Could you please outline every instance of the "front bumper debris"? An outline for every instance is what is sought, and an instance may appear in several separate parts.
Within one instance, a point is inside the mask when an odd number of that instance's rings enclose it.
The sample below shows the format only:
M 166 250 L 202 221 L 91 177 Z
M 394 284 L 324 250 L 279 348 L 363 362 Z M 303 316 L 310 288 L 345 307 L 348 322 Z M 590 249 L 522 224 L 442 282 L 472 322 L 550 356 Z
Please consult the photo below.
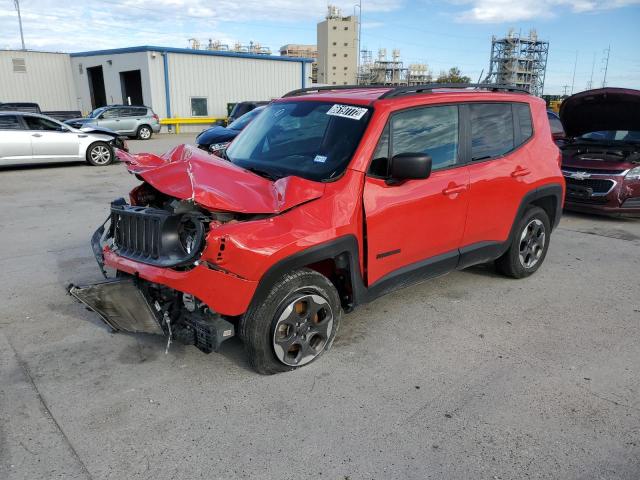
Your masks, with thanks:
M 115 331 L 120 331 L 136 333 L 165 334 L 152 307 L 142 291 L 138 287 L 134 278 L 118 278 L 86 286 L 70 286 L 69 293 L 98 314 L 105 323 Z

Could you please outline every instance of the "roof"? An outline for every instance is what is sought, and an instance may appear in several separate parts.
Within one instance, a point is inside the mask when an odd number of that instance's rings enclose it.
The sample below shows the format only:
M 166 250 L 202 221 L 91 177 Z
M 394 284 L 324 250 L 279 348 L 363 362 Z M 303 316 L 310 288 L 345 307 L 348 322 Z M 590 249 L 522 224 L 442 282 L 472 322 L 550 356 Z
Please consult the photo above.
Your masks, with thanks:
M 274 61 L 300 62 L 311 63 L 315 61 L 314 59 L 297 57 L 290 57 L 242 53 L 225 51 L 205 50 L 199 50 L 187 48 L 182 48 L 155 46 L 136 46 L 132 47 L 120 48 L 70 53 L 70 57 L 79 57 L 103 55 L 111 55 L 146 52 L 172 53 L 177 54 L 203 55 L 267 60 Z

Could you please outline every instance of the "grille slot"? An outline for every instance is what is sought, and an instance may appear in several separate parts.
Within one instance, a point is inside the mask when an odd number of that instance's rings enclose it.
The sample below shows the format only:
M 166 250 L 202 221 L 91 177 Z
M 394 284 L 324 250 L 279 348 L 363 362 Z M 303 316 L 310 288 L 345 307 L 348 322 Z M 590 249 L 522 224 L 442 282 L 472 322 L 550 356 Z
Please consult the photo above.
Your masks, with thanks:
M 572 172 L 585 172 L 590 174 L 603 175 L 620 175 L 625 172 L 625 169 L 603 169 L 583 168 L 569 167 L 563 166 L 562 169 L 563 171 Z

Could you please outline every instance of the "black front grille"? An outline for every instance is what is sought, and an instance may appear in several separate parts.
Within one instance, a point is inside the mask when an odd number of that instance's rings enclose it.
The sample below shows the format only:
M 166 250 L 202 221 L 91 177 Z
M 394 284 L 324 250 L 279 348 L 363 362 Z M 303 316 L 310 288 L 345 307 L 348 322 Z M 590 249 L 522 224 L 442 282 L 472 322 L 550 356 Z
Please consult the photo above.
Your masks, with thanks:
M 569 177 L 565 177 L 566 184 L 591 189 L 594 194 L 605 194 L 613 187 L 614 183 L 612 180 L 604 179 L 599 179 L 589 178 L 582 180 Z
M 161 247 L 161 236 L 162 226 L 168 216 L 168 212 L 148 208 L 125 206 L 128 208 L 117 207 L 112 208 L 111 218 L 115 244 L 120 255 L 141 260 L 156 260 L 160 257 Z
M 111 221 L 110 232 L 113 239 L 114 249 L 118 255 L 144 263 L 166 267 L 180 266 L 192 263 L 200 253 L 204 240 L 204 227 L 201 221 L 195 216 L 187 214 L 176 214 L 168 211 L 146 207 L 140 207 L 123 204 L 111 204 Z M 187 225 L 193 238 L 189 245 L 183 243 L 182 237 Z

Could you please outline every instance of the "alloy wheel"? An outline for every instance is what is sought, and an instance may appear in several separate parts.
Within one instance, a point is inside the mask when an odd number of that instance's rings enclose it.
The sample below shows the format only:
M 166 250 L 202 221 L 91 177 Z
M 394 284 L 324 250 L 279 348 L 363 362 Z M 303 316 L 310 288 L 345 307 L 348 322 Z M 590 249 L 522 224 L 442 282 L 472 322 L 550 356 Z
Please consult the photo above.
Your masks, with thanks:
M 99 165 L 105 165 L 109 163 L 111 159 L 111 154 L 110 149 L 103 145 L 97 145 L 91 149 L 90 156 L 93 163 Z
M 333 326 L 333 313 L 329 302 L 321 296 L 316 294 L 304 294 L 297 297 L 286 306 L 280 315 L 274 329 L 273 336 L 273 348 L 278 360 L 289 366 L 300 366 L 309 363 L 323 351 L 331 335 Z
M 522 266 L 526 269 L 531 269 L 538 263 L 544 251 L 546 237 L 544 224 L 540 219 L 534 218 L 527 225 L 523 230 L 521 235 L 519 247 L 519 259 Z
M 151 130 L 146 127 L 142 127 L 140 130 L 139 134 L 140 138 L 145 140 L 151 137 Z

